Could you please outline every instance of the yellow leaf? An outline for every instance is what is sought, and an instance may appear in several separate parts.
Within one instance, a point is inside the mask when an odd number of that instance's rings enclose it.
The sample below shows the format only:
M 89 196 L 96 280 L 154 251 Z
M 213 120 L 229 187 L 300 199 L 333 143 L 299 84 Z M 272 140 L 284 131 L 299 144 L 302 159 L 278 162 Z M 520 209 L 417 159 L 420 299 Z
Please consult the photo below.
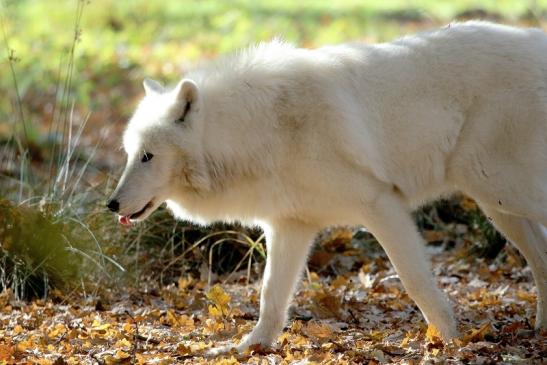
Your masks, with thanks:
M 219 360 L 214 363 L 216 365 L 236 365 L 241 363 L 238 360 L 232 356 L 230 358 L 222 359 Z
M 13 293 L 11 289 L 6 289 L 0 293 L 0 309 L 5 309 L 5 307 L 7 307 L 9 303 L 13 298 Z M 4 248 L 8 248 L 6 246 L 6 242 L 3 243 Z
M 133 333 L 135 328 L 133 324 L 129 323 L 124 323 L 122 328 L 123 328 L 124 331 L 128 333 Z
M 478 207 L 474 200 L 471 199 L 467 197 L 464 197 L 461 202 L 461 206 L 466 210 L 468 211 L 471 210 L 477 210 L 478 208 Z
M 517 293 L 517 297 L 522 300 L 527 301 L 531 303 L 535 303 L 536 301 L 536 296 L 533 294 L 522 290 L 518 290 Z
M 52 365 L 54 361 L 43 358 L 39 358 L 37 359 L 32 359 L 32 361 L 31 363 L 42 365 Z
M 318 282 L 320 280 L 319 275 L 315 272 L 311 271 L 309 276 L 310 282 Z
M 115 358 L 119 360 L 121 360 L 129 358 L 131 355 L 128 353 L 122 350 L 118 350 L 117 352 L 116 350 Z
M 32 340 L 29 337 L 29 339 L 19 342 L 16 346 L 17 351 L 22 352 L 26 351 L 27 349 L 34 348 L 34 344 Z
M 122 339 L 117 341 L 114 346 L 118 348 L 132 349 L 132 344 L 125 338 Z
M 438 343 L 442 342 L 442 337 L 440 333 L 436 327 L 432 324 L 429 324 L 426 333 L 426 337 L 430 343 Z
M 294 321 L 291 326 L 291 330 L 295 333 L 301 332 L 303 326 L 302 322 L 297 320 L 298 321 Z
M 109 323 L 101 324 L 97 321 L 95 320 L 92 325 L 91 331 L 105 331 L 111 326 Z
M 222 311 L 217 308 L 216 306 L 210 305 L 209 304 L 208 309 L 209 315 L 213 317 L 222 317 Z
M 186 315 L 180 315 L 178 319 L 178 323 L 182 330 L 186 331 L 190 331 L 194 330 L 195 326 L 194 324 L 194 320 L 190 317 Z
M 167 322 L 168 324 L 175 327 L 178 322 L 176 316 L 173 312 L 174 311 L 169 310 L 166 312 Z
M 386 334 L 385 333 L 385 332 L 377 330 L 370 330 L 370 333 L 365 335 L 369 340 L 378 341 L 382 341 Z
M 443 231 L 428 230 L 424 230 L 422 234 L 427 242 L 430 242 L 441 241 L 446 237 L 448 236 L 447 232 Z
M 218 311 L 224 315 L 226 315 L 229 313 L 229 309 L 228 304 L 230 303 L 231 299 L 230 295 L 225 292 L 221 286 L 217 284 L 210 289 L 206 294 L 206 297 L 214 304 Z
M 191 347 L 181 343 L 177 345 L 177 354 L 182 355 L 187 355 L 192 353 L 192 351 Z
M 400 345 L 402 347 L 407 347 L 410 341 L 410 340 L 414 338 L 414 334 L 412 332 L 408 331 L 408 333 L 407 331 L 405 337 L 402 341 Z
M 203 333 L 206 334 L 212 334 L 222 332 L 225 328 L 224 323 L 220 321 L 218 323 L 216 320 L 208 318 L 207 320 L 206 318 L 205 324 L 203 327 Z
M 189 285 L 193 284 L 194 279 L 193 278 L 188 276 L 183 278 L 184 277 L 179 278 L 178 283 L 178 287 L 179 291 L 182 290 L 186 289 Z
M 190 345 L 191 351 L 194 352 L 201 351 L 209 347 L 208 346 L 205 342 L 199 341 L 201 342 L 195 342 Z
M 217 284 L 217 285 L 214 286 L 208 291 L 206 295 L 208 299 L 212 301 L 215 305 L 219 307 L 223 307 L 227 305 L 231 300 L 231 297 L 225 292 L 221 286 Z
M 49 332 L 48 331 L 48 335 L 50 338 L 54 338 L 64 334 L 66 331 L 67 330 L 64 324 L 58 323 L 60 324 L 56 324 L 54 328 Z
M 310 342 L 306 337 L 298 335 L 295 335 L 291 340 L 291 345 L 299 347 L 305 346 L 309 345 Z

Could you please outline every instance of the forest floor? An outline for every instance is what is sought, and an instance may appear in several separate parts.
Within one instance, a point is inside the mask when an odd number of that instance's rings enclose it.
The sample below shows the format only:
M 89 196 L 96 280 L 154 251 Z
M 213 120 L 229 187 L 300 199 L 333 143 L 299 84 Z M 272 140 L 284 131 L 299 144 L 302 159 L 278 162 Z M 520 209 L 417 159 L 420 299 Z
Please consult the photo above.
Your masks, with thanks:
M 444 343 L 438 338 L 435 328 L 427 326 L 419 310 L 406 293 L 385 254 L 374 243 L 365 254 L 351 246 L 351 233 L 342 231 L 324 242 L 310 258 L 310 268 L 322 268 L 305 274 L 290 311 L 290 321 L 273 349 L 254 348 L 243 354 L 233 353 L 214 358 L 204 356 L 207 349 L 241 339 L 255 325 L 259 311 L 259 280 L 247 285 L 248 274 L 244 271 L 211 278 L 218 284 L 208 285 L 208 278 L 181 277 L 177 283 L 161 287 L 155 281 L 141 281 L 138 288 L 106 290 L 99 296 L 66 296 L 55 290 L 47 300 L 18 301 L 6 290 L 0 297 L 0 363 L 76 364 L 411 364 L 544 364 L 547 357 L 547 334 L 534 331 L 536 292 L 530 270 L 512 246 L 507 246 L 497 258 L 489 262 L 468 255 L 469 246 L 446 250 L 441 246 L 427 245 L 432 256 L 434 271 L 441 286 L 449 295 L 454 305 L 462 336 L 453 342 Z

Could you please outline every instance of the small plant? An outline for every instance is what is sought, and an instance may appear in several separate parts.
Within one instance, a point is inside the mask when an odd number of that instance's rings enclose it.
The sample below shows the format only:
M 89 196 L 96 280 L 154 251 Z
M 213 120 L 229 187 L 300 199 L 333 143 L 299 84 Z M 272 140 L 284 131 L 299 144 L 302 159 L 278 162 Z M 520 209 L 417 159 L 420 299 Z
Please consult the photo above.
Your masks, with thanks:
M 506 240 L 496 229 L 474 201 L 467 197 L 458 194 L 450 199 L 444 199 L 428 205 L 422 208 L 414 215 L 420 229 L 438 231 L 448 232 L 449 242 L 444 242 L 451 245 L 458 235 L 457 226 L 464 227 L 464 233 L 467 238 L 472 240 L 474 244 L 471 249 L 471 253 L 489 259 L 494 259 L 501 251 L 505 247 Z
M 57 223 L 54 217 L 43 214 L 37 210 L 27 206 L 18 206 L 8 201 L 0 201 L 0 241 L 2 245 L 0 253 L 3 269 L 0 275 L 0 281 L 1 289 L 12 287 L 18 297 L 36 296 L 46 296 L 48 284 L 61 287 L 68 282 L 73 282 L 77 279 L 83 263 L 82 256 L 77 255 L 76 252 L 83 249 L 80 239 L 76 239 L 73 227 L 61 221 Z
M 73 36 L 66 63 L 59 79 L 54 107 L 57 111 L 50 126 L 51 143 L 41 146 L 35 133 L 30 133 L 36 127 L 26 119 L 19 91 L 15 52 L 10 46 L 8 35 L 3 33 L 13 84 L 14 106 L 11 136 L 2 142 L 3 156 L 0 167 L 0 289 L 12 288 L 17 296 L 24 298 L 47 295 L 49 287 L 66 288 L 89 283 L 92 276 L 107 272 L 107 266 L 112 264 L 121 270 L 120 265 L 104 253 L 95 232 L 99 232 L 106 237 L 112 224 L 103 225 L 101 230 L 94 229 L 105 223 L 106 211 L 103 215 L 97 208 L 102 196 L 90 187 L 86 188 L 83 183 L 93 154 L 85 158 L 78 149 L 85 122 L 75 131 L 71 111 L 75 52 L 81 33 L 80 24 L 86 2 L 78 0 Z

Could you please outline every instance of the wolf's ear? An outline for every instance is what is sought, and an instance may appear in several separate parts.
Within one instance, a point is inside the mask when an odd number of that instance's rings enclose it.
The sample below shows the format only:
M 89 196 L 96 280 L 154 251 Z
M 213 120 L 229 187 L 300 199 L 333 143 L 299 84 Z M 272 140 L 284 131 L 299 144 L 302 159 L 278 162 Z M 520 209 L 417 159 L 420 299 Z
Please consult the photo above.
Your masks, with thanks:
M 163 92 L 164 90 L 163 86 L 158 82 L 154 80 L 147 78 L 143 80 L 143 85 L 145 90 L 145 94 L 148 95 L 158 94 Z
M 184 122 L 186 116 L 195 103 L 198 97 L 198 87 L 193 81 L 188 79 L 184 79 L 178 83 L 173 92 L 177 101 L 182 104 L 184 102 L 184 109 L 181 116 L 175 121 L 178 123 Z
M 190 104 L 196 101 L 198 97 L 198 88 L 196 84 L 191 80 L 187 79 L 183 79 L 183 80 L 179 82 L 175 88 L 174 92 L 178 101 L 185 102 L 188 104 Z

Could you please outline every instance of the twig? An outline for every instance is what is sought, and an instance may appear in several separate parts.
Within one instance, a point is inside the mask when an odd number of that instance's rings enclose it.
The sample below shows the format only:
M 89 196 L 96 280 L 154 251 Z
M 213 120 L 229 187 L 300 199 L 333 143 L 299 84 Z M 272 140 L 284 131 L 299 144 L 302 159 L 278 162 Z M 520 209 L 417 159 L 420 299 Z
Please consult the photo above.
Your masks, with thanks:
M 62 333 L 60 337 L 52 344 L 55 346 L 57 346 L 66 336 L 67 332 L 63 332 L 65 333 Z

